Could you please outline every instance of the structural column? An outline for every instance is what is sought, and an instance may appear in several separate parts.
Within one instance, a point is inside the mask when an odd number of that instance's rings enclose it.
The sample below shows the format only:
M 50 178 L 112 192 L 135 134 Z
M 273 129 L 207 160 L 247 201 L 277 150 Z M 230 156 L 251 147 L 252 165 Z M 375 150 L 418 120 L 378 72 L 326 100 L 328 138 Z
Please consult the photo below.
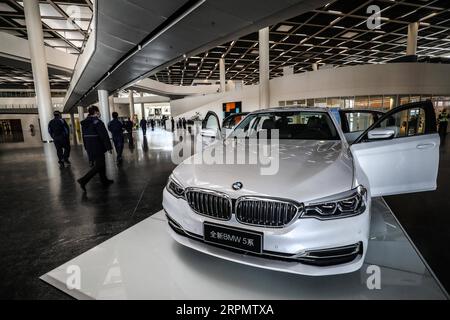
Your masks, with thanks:
M 77 141 L 76 126 L 74 112 L 72 111 L 71 110 L 70 117 L 72 129 L 72 133 L 73 143 L 75 145 L 77 145 Z
M 80 106 L 78 106 L 78 116 L 80 124 L 80 143 L 84 144 L 83 143 L 82 130 L 81 121 L 83 121 L 85 119 L 84 114 L 84 107 Z
M 266 28 L 259 30 L 259 96 L 260 108 L 265 108 L 269 107 L 270 103 L 270 93 L 269 70 L 269 29 L 267 26 Z
M 224 58 L 220 58 L 219 60 L 219 64 L 220 82 L 220 90 L 221 92 L 225 92 L 226 90 L 226 84 L 225 67 L 225 63 Z
M 81 121 L 85 119 L 84 112 L 84 107 L 80 106 L 78 108 L 78 114 L 80 124 L 81 122 Z
M 133 90 L 130 89 L 129 92 L 129 101 L 130 115 L 130 119 L 133 120 L 135 112 L 134 105 L 134 101 Z
M 117 111 L 115 110 L 114 95 L 110 95 L 112 96 L 109 96 L 109 101 L 110 109 L 111 113 Z
M 407 48 L 407 50 L 406 54 L 409 55 L 416 55 L 417 47 L 417 40 L 419 24 L 418 22 L 413 22 L 415 23 L 410 23 L 408 26 Z
M 312 63 L 312 69 L 313 71 L 317 71 L 318 69 L 318 64 L 316 63 Z
M 111 119 L 111 116 L 109 104 L 109 98 L 108 91 L 106 90 L 98 90 L 99 108 L 101 116 L 101 118 L 107 128 L 107 126 Z
M 23 1 L 27 32 L 28 41 L 30 49 L 31 60 L 36 97 L 40 122 L 41 133 L 43 141 L 47 142 L 52 140 L 47 129 L 48 124 L 52 117 L 53 107 L 52 108 L 51 95 L 48 74 L 47 63 L 44 46 L 42 25 L 39 6 L 39 1 L 35 0 L 27 0 Z

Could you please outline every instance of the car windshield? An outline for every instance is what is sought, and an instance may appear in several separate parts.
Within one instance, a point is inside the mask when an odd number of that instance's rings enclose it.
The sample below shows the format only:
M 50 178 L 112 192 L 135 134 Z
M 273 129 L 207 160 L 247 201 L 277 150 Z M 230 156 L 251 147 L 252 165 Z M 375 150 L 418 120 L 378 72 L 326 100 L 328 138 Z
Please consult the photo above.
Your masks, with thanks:
M 239 138 L 250 137 L 258 137 L 261 130 L 278 130 L 280 139 L 309 140 L 340 140 L 337 130 L 330 117 L 327 112 L 301 111 L 280 111 L 278 112 L 273 112 L 250 114 L 237 126 L 231 136 Z

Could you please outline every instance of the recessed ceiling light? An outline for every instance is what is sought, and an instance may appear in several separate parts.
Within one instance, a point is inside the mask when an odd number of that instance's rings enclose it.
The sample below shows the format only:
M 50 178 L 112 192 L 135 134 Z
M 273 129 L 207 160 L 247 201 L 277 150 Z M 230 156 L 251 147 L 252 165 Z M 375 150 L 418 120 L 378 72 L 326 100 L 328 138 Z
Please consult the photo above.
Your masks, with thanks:
M 293 27 L 292 25 L 285 25 L 283 24 L 279 26 L 276 30 L 276 31 L 281 32 L 286 32 L 290 31 Z
M 355 32 L 349 31 L 344 34 L 340 36 L 343 38 L 351 38 L 357 35 L 359 33 Z
M 436 13 L 438 12 L 434 12 L 426 16 L 419 20 L 420 21 L 422 21 L 432 17 L 438 14 Z

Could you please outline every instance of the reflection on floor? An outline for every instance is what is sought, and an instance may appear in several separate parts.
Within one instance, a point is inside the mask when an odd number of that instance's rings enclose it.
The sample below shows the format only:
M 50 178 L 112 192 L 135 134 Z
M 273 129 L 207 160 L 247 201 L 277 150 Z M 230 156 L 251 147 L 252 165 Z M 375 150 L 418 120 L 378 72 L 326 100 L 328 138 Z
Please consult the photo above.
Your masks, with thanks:
M 361 270 L 350 274 L 322 277 L 307 277 L 251 267 L 215 258 L 182 246 L 171 239 L 166 230 L 167 224 L 163 211 L 158 213 L 50 272 L 43 276 L 42 279 L 73 296 L 81 299 L 270 299 L 447 299 L 446 295 L 416 252 L 382 199 L 378 198 L 373 201 L 372 216 L 372 229 L 366 261 Z M 369 289 L 367 283 L 369 276 L 367 270 L 370 265 L 380 266 L 381 272 L 381 289 Z M 66 283 L 73 285 L 74 265 L 80 272 L 80 290 L 67 288 Z
M 88 186 L 87 196 L 84 196 L 75 181 L 89 169 L 86 155 L 81 146 L 72 147 L 72 167 L 61 170 L 58 166 L 55 149 L 53 145 L 33 149 L 0 151 L 0 204 L 0 299 L 64 299 L 68 296 L 56 290 L 39 280 L 39 276 L 51 269 L 97 245 L 161 209 L 162 191 L 169 175 L 175 166 L 171 160 L 172 146 L 179 136 L 156 128 L 155 132 L 147 131 L 147 144 L 142 138 L 141 132 L 135 132 L 135 149 L 125 147 L 123 167 L 115 167 L 113 156 L 108 155 L 108 175 L 116 182 L 110 187 L 104 190 L 97 177 Z

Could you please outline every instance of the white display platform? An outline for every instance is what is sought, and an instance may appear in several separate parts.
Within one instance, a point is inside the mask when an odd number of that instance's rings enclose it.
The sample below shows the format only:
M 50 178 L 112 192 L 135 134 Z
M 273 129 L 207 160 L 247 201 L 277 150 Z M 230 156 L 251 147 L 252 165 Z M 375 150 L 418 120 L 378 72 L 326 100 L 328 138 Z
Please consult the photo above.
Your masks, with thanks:
M 167 224 L 163 210 L 79 256 L 42 276 L 41 279 L 72 296 L 79 299 L 251 299 L 259 300 L 264 299 L 448 299 L 447 294 L 432 274 L 383 200 L 380 198 L 373 201 L 371 237 L 365 263 L 361 270 L 350 274 L 322 277 L 301 276 L 251 267 L 215 258 L 182 246 L 171 239 L 167 232 Z M 381 271 L 381 289 L 369 289 L 367 285 L 369 265 L 378 265 Z M 81 289 L 68 289 L 65 282 L 71 275 L 70 266 L 80 269 Z

